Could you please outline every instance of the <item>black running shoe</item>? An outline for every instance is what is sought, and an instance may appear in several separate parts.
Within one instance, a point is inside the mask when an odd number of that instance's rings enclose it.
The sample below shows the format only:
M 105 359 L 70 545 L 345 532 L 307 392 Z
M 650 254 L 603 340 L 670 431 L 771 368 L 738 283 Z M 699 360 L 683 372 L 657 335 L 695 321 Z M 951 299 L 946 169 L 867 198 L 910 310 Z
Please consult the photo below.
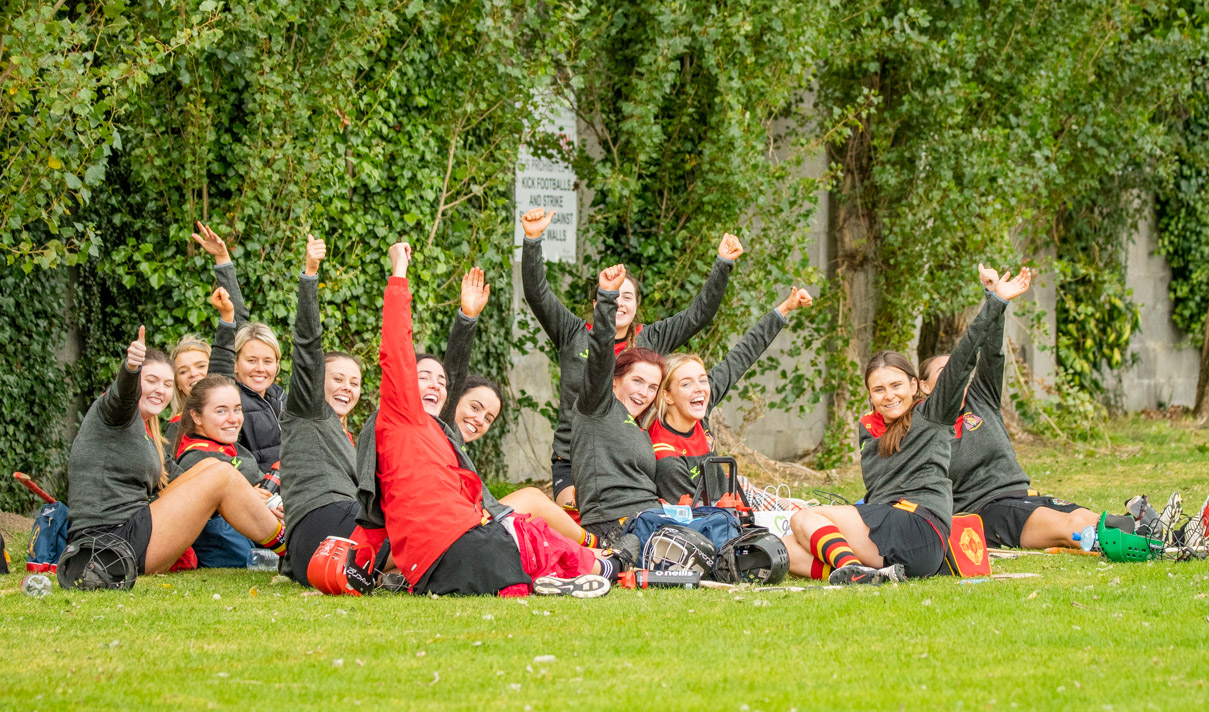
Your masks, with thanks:
M 559 596 L 570 596 L 578 598 L 593 598 L 605 595 L 610 592 L 611 586 L 608 580 L 602 576 L 594 574 L 585 574 L 574 578 L 560 578 L 552 576 L 540 577 L 533 582 L 533 591 L 536 595 Z
M 641 542 L 637 536 L 631 533 L 624 535 L 617 539 L 613 546 L 601 552 L 603 557 L 612 557 L 620 563 L 620 571 L 626 571 L 637 567 L 641 554 Z
M 853 564 L 832 570 L 828 580 L 829 585 L 865 584 L 876 585 L 889 581 L 905 580 L 905 574 L 901 564 L 896 564 L 881 570 L 858 564 Z

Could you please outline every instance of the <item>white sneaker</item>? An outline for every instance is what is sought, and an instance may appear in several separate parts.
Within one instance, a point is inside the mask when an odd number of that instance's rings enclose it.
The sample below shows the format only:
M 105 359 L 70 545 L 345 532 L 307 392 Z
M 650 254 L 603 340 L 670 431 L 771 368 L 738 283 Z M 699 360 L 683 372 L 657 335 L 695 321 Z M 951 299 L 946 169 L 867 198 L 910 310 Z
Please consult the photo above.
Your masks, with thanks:
M 562 596 L 570 596 L 578 598 L 593 598 L 605 595 L 611 590 L 611 584 L 605 577 L 594 574 L 586 574 L 573 578 L 560 578 L 552 576 L 540 577 L 533 582 L 533 593 L 539 595 Z
M 1153 538 L 1161 538 L 1166 548 L 1174 545 L 1175 524 L 1182 516 L 1182 498 L 1178 492 L 1173 492 L 1158 517 L 1158 531 L 1152 532 Z

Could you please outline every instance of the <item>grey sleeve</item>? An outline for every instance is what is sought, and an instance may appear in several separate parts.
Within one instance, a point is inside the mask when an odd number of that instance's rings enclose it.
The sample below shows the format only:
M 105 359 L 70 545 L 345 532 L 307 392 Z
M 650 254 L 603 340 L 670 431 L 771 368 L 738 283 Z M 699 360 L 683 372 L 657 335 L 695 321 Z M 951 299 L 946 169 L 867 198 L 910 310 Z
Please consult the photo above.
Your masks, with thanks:
M 467 317 L 459 307 L 451 328 L 443 362 L 446 373 L 448 398 L 440 416 L 441 420 L 452 424 L 458 398 L 469 371 L 470 358 L 476 332 L 478 319 Z
M 1001 407 L 1005 361 L 1004 337 L 1006 318 L 1006 308 L 991 326 L 983 343 L 970 389 L 971 396 L 978 399 L 981 403 L 998 411 Z
M 611 408 L 613 372 L 616 360 L 614 345 L 615 329 L 604 326 L 614 324 L 616 315 L 616 302 L 620 292 L 598 289 L 594 320 L 597 327 L 590 330 L 589 352 L 579 396 L 575 405 L 576 410 L 586 415 L 600 415 L 606 413 Z
M 641 333 L 650 348 L 662 354 L 671 353 L 685 344 L 712 321 L 725 295 L 730 273 L 734 265 L 732 261 L 718 257 L 701 291 L 693 300 L 688 308 L 665 319 L 646 325 Z
M 982 309 L 970 324 L 958 345 L 950 355 L 949 361 L 941 373 L 934 391 L 919 407 L 920 414 L 935 423 L 952 424 L 960 413 L 965 397 L 966 385 L 974 368 L 978 353 L 996 322 L 1005 311 L 1007 302 L 992 292 L 987 291 Z
M 545 261 L 542 253 L 541 240 L 525 238 L 522 248 L 522 277 L 524 297 L 543 329 L 552 341 L 557 349 L 561 349 L 587 323 L 573 314 L 552 292 L 547 281 Z
M 710 370 L 708 375 L 711 388 L 711 397 L 707 413 L 713 409 L 727 394 L 730 389 L 757 361 L 788 322 L 777 309 L 773 309 L 756 323 L 728 353 L 721 363 Z
M 224 375 L 234 379 L 236 355 L 234 347 L 236 330 L 235 324 L 223 321 L 220 318 L 214 337 L 208 369 L 209 374 Z
M 123 360 L 113 383 L 109 389 L 98 398 L 95 406 L 103 423 L 110 427 L 126 427 L 139 415 L 138 404 L 141 395 L 140 370 L 130 371 L 127 367 L 127 362 Z
M 233 262 L 215 266 L 214 271 L 218 285 L 227 290 L 235 310 L 235 321 L 236 327 L 242 326 L 250 321 L 250 313 L 244 301 Z
M 302 275 L 300 279 L 294 330 L 293 371 L 290 380 L 289 396 L 284 411 L 303 418 L 316 419 L 324 416 L 325 359 L 321 341 L 322 331 L 318 293 L 318 277 Z

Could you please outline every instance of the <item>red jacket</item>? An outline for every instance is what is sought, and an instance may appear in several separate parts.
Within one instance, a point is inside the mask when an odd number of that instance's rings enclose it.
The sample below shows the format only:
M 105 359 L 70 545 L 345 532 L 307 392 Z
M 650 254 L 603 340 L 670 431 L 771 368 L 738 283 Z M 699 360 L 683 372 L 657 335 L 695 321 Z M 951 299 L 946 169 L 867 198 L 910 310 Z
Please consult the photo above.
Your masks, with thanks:
M 440 556 L 463 534 L 486 520 L 482 507 L 481 479 L 473 472 L 460 468 L 452 445 L 436 420 L 424 411 L 420 395 L 413 342 L 412 299 L 406 278 L 391 277 L 385 293 L 380 361 L 382 373 L 379 409 L 375 432 L 381 499 L 394 562 L 413 587 Z

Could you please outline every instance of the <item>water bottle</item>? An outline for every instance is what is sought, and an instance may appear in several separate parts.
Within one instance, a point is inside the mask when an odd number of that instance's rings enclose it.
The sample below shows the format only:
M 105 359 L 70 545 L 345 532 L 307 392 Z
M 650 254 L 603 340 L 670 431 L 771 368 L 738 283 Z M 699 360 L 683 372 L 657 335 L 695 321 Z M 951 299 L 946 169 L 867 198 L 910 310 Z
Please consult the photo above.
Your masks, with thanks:
M 21 590 L 25 595 L 36 598 L 40 598 L 48 595 L 51 591 L 52 585 L 50 580 L 47 576 L 40 574 L 32 574 L 23 578 L 21 584 Z
M 1090 552 L 1099 550 L 1097 526 L 1089 525 L 1080 532 L 1072 533 L 1072 540 L 1079 542 L 1084 551 Z
M 271 571 L 275 572 L 278 570 L 280 557 L 273 550 L 258 548 L 252 548 L 248 554 L 247 565 L 247 570 L 262 571 Z

